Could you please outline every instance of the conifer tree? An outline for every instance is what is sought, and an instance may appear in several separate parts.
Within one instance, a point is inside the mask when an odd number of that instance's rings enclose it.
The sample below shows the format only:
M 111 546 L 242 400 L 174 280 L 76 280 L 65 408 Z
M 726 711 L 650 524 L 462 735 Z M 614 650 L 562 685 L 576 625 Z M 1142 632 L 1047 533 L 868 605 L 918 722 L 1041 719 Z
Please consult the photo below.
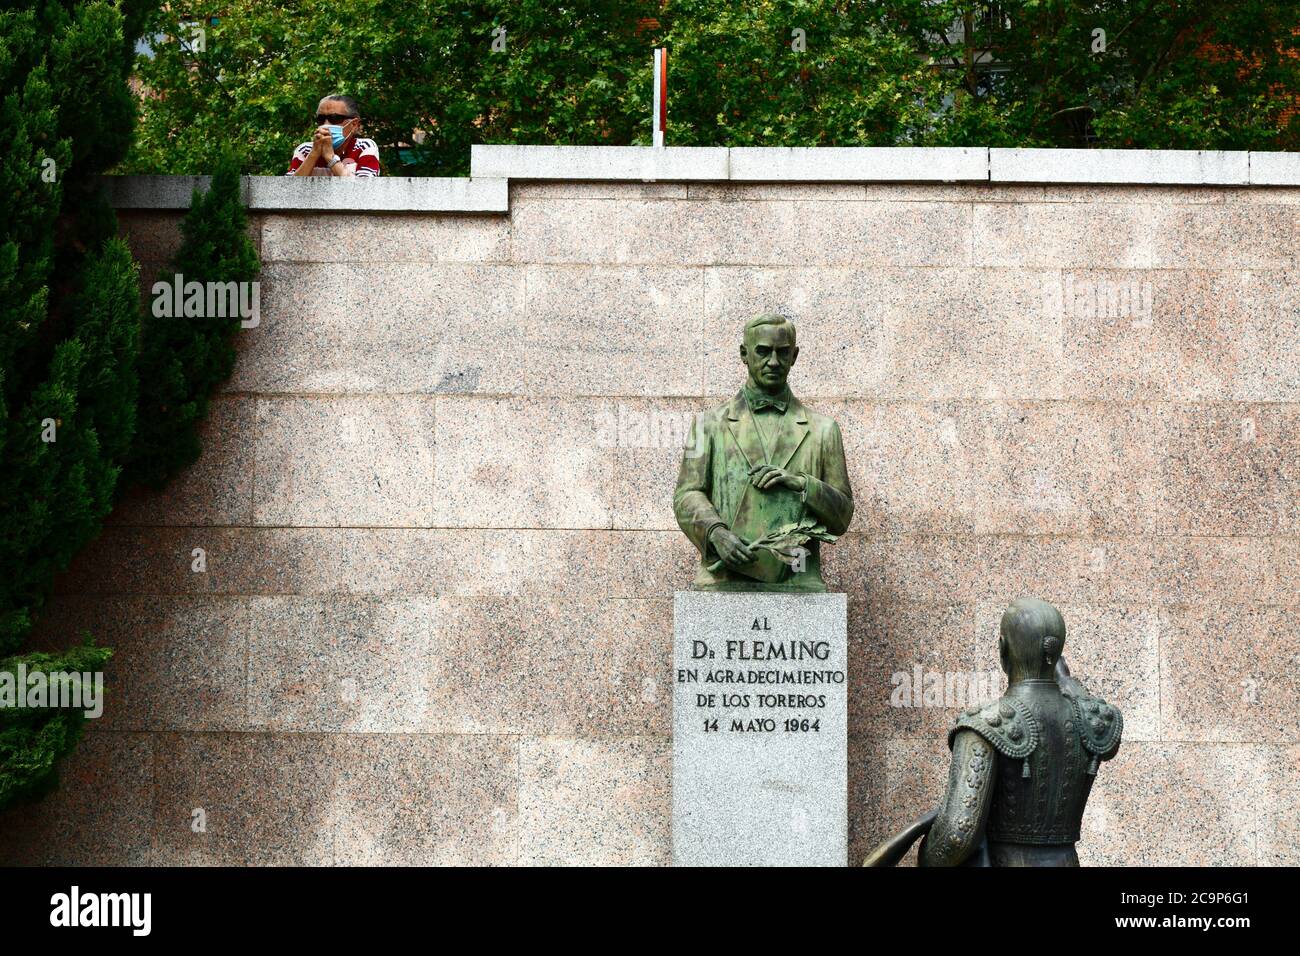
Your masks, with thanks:
M 98 178 L 121 160 L 130 145 L 135 111 L 128 82 L 134 34 L 154 4 L 140 0 L 49 1 L 0 7 L 0 137 L 9 147 L 0 171 L 0 462 L 0 679 L 19 670 L 92 671 L 101 669 L 110 652 L 84 643 L 60 654 L 19 655 L 57 574 L 98 531 L 114 500 L 135 433 L 138 395 L 136 364 L 141 318 L 138 270 L 124 241 L 115 238 L 116 222 Z M 0 697 L 0 807 L 52 785 L 58 760 L 71 750 L 83 727 L 83 711 L 53 707 L 16 708 Z
M 129 479 L 156 487 L 196 460 L 201 449 L 196 427 L 207 415 L 210 395 L 231 373 L 235 359 L 233 339 L 242 322 L 238 315 L 210 315 L 181 316 L 146 314 L 140 362 L 141 371 L 140 420 L 135 452 Z M 253 283 L 260 269 L 257 251 L 247 234 L 247 218 L 240 194 L 239 157 L 229 153 L 219 157 L 208 192 L 193 191 L 190 211 L 182 224 L 182 243 L 174 262 L 174 275 L 160 277 L 164 283 L 179 276 L 182 283 Z

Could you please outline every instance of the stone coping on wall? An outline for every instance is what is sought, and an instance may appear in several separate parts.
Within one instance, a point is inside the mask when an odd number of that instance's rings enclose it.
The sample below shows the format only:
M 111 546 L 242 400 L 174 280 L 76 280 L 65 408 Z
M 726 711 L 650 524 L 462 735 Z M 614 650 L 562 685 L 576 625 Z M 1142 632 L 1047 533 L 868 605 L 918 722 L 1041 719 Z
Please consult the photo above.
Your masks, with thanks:
M 419 212 L 503 213 L 508 211 L 508 182 L 505 178 L 398 177 L 357 178 L 265 176 L 245 176 L 241 178 L 242 197 L 248 209 L 256 211 L 373 212 Z M 176 175 L 105 176 L 111 204 L 120 209 L 188 209 L 194 189 L 207 190 L 210 176 Z
M 794 182 L 1018 183 L 1172 185 L 1300 185 L 1300 153 L 1188 150 L 1035 149 L 954 147 L 624 147 L 477 145 L 471 147 L 471 175 L 512 179 Z
M 255 211 L 508 213 L 509 180 L 794 183 L 926 183 L 1103 185 L 1300 186 L 1300 153 L 1190 150 L 1031 149 L 955 147 L 681 147 L 476 145 L 471 147 L 471 177 L 386 177 L 342 180 L 324 177 L 242 176 L 243 200 Z M 107 176 L 111 202 L 120 209 L 188 209 L 193 188 L 207 189 L 209 176 Z

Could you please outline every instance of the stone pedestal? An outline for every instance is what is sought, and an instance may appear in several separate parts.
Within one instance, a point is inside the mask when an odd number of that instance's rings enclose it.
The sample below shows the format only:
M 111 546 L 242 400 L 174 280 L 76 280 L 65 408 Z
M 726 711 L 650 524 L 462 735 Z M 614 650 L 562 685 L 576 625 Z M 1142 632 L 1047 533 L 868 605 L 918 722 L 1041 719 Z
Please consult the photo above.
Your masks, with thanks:
M 827 594 L 677 592 L 675 598 L 673 745 L 673 852 L 675 864 L 693 866 L 766 865 L 847 865 L 847 668 L 846 595 Z

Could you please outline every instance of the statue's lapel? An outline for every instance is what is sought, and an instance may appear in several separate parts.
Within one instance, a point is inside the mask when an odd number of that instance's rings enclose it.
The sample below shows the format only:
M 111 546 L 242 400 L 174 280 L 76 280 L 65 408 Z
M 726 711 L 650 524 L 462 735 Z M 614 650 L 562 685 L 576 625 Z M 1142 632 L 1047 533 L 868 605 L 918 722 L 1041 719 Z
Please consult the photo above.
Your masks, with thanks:
M 755 422 L 742 393 L 737 395 L 730 405 L 727 415 L 729 430 L 751 468 L 766 461 Z
M 777 439 L 771 462 L 775 466 L 785 469 L 809 431 L 807 411 L 798 400 L 792 397 L 786 412 L 782 417 L 780 433 Z

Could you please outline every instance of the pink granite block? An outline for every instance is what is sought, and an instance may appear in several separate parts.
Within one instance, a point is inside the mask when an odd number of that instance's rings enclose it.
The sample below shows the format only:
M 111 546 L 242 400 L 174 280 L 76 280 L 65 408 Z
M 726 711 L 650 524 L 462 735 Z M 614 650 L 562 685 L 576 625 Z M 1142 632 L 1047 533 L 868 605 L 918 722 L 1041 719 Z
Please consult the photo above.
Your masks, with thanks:
M 337 738 L 338 776 L 331 798 L 335 817 L 334 864 L 349 866 L 478 866 L 515 864 L 519 858 L 519 739 L 488 735 L 347 735 Z
M 1300 739 L 1300 669 L 1300 613 L 1295 608 L 1252 605 L 1203 604 L 1167 607 L 1161 614 L 1161 739 L 1218 742 L 1288 743 Z
M 0 866 L 143 866 L 154 862 L 149 845 L 155 825 L 152 801 L 154 737 L 148 733 L 87 733 L 60 766 L 59 788 L 38 802 L 22 804 L 0 812 Z
M 203 452 L 195 463 L 175 477 L 160 491 L 133 489 L 127 492 L 108 520 L 113 524 L 141 526 L 174 525 L 207 526 L 249 525 L 252 519 L 253 464 L 258 425 L 253 402 L 243 397 L 215 397 L 211 403 L 209 416 L 198 430 Z
M 667 865 L 671 860 L 671 744 L 662 737 L 603 737 L 592 739 L 525 737 L 520 741 L 520 781 L 519 798 L 520 864 L 535 866 L 634 866 Z

